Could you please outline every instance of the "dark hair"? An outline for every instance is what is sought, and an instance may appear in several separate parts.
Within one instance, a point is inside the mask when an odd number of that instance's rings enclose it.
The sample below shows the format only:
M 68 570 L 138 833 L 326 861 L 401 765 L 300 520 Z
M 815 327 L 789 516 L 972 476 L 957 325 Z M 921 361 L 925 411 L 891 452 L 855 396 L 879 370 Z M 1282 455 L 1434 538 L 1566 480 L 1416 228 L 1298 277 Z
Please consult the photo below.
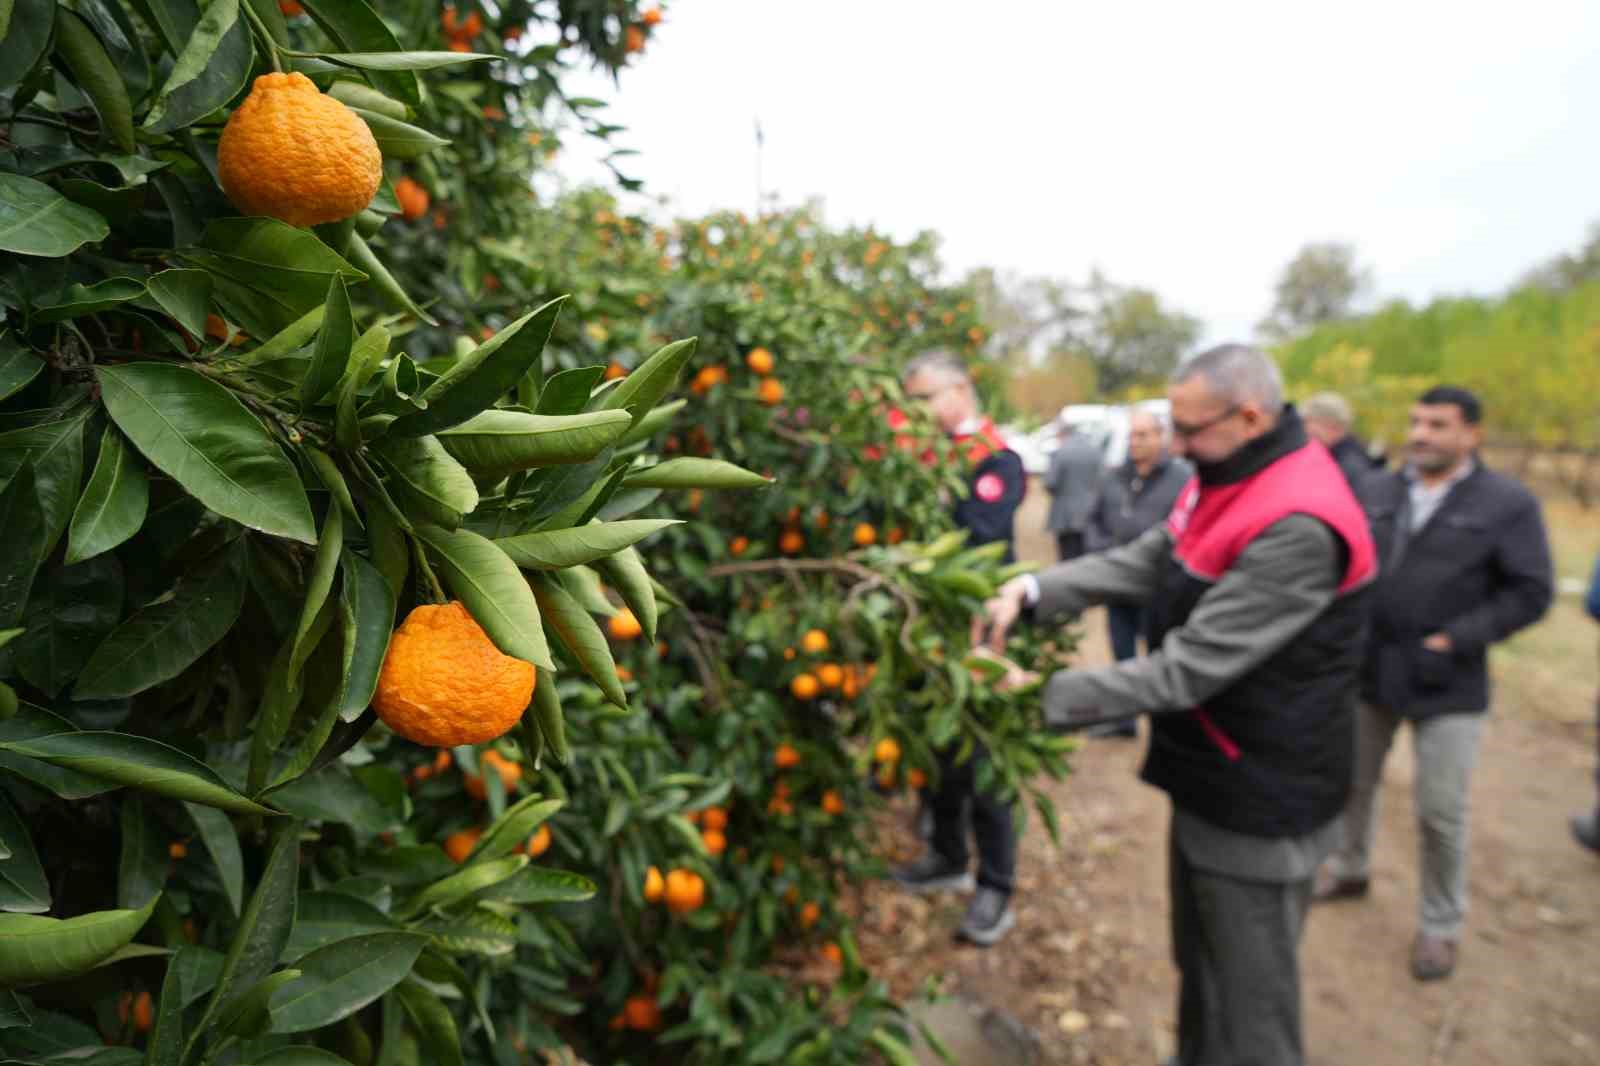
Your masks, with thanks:
M 1420 404 L 1432 406 L 1454 405 L 1458 408 L 1465 422 L 1470 425 L 1478 425 L 1482 419 L 1482 404 L 1474 393 L 1463 387 L 1448 385 L 1441 385 L 1429 389 L 1417 400 Z

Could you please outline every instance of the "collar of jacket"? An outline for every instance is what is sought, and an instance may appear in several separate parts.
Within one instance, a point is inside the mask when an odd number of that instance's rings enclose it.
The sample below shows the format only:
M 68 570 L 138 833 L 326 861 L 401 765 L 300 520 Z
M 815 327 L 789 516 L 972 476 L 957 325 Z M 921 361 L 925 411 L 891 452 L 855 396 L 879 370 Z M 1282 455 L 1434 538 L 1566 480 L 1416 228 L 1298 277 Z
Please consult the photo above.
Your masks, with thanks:
M 1248 442 L 1224 459 L 1214 463 L 1195 463 L 1197 474 L 1200 484 L 1209 486 L 1232 484 L 1242 481 L 1258 473 L 1274 462 L 1306 445 L 1309 439 L 1300 416 L 1292 404 L 1286 404 L 1280 414 L 1276 425 L 1266 433 Z
M 1142 476 L 1146 483 L 1155 481 L 1163 475 L 1171 464 L 1171 455 L 1164 451 L 1152 465 L 1148 473 Z M 1135 479 L 1140 477 L 1136 463 L 1131 460 L 1125 460 L 1121 472 L 1125 480 L 1131 483 Z
M 999 436 L 992 419 L 985 417 L 969 419 L 963 422 L 951 436 L 952 441 L 957 445 L 963 447 L 969 461 L 977 463 L 994 453 L 1005 450 L 1007 446 Z

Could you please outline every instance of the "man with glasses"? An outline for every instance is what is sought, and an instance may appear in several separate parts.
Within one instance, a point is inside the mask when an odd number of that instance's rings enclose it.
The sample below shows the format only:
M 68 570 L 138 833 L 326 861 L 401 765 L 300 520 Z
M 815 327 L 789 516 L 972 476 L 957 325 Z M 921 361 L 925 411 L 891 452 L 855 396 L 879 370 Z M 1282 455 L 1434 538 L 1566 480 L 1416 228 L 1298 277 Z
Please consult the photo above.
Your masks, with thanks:
M 1297 951 L 1317 866 L 1334 846 L 1352 775 L 1356 701 L 1368 587 L 1377 574 L 1376 553 L 1365 516 L 1328 451 L 1310 440 L 1297 412 L 1284 404 L 1280 373 L 1266 353 L 1232 343 L 1201 353 L 1177 368 L 1169 387 L 1175 445 L 1197 468 L 1168 519 L 1126 546 L 1008 582 L 974 622 L 974 640 L 985 633 L 996 648 L 1024 609 L 1045 620 L 1104 602 L 1145 603 L 1152 654 L 1108 667 L 1058 672 L 1043 689 L 1046 719 L 1064 730 L 1149 713 L 1152 738 L 1141 776 L 1170 795 L 1173 809 L 1168 845 L 1174 958 L 1181 974 L 1177 1066 L 1237 1063 L 1304 1064 Z
M 1010 903 L 1015 874 L 1016 841 L 1010 805 L 976 789 L 976 769 L 986 752 L 981 743 L 965 762 L 956 762 L 956 746 L 940 753 L 938 784 L 925 796 L 933 820 L 929 849 L 919 858 L 894 869 L 893 876 L 903 886 L 917 892 L 976 889 L 959 931 L 962 937 L 984 947 L 997 943 L 1016 922 Z M 1027 491 L 1022 459 L 1004 445 L 991 421 L 981 414 L 974 386 L 963 362 L 953 354 L 937 351 L 918 356 L 907 366 L 902 379 L 908 397 L 921 404 L 957 446 L 958 459 L 967 465 L 969 494 L 955 505 L 955 524 L 969 531 L 968 546 L 1004 540 L 1010 560 L 1015 514 Z M 968 810 L 977 847 L 979 872 L 975 882 L 970 872 L 966 827 Z

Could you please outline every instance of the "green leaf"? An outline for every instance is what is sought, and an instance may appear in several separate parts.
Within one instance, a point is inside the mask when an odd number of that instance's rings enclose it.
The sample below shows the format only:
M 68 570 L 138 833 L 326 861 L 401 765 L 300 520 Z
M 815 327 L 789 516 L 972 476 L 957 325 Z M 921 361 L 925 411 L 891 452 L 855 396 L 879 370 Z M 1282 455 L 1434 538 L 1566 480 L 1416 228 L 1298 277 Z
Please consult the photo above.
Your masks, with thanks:
M 361 935 L 331 944 L 301 958 L 296 964 L 303 974 L 274 994 L 271 1006 L 273 1032 L 298 1032 L 320 1028 L 336 1022 L 376 1000 L 406 977 L 427 941 L 425 936 L 402 932 Z
M 494 911 L 481 907 L 464 914 L 431 918 L 421 922 L 420 929 L 431 936 L 436 947 L 443 951 L 492 957 L 509 955 L 515 950 L 517 943 L 517 927 L 511 920 Z
M 651 643 L 655 642 L 658 613 L 653 586 L 638 551 L 633 548 L 628 548 L 595 562 L 594 566 L 604 574 L 635 615 L 641 626 L 646 640 Z
M 123 152 L 132 153 L 135 149 L 131 102 L 123 76 L 88 23 L 76 13 L 61 7 L 56 15 L 56 36 L 57 52 L 80 89 L 90 100 L 99 116 L 103 129 Z
M 542 670 L 554 670 L 535 598 L 517 565 L 491 541 L 467 530 L 446 531 L 435 527 L 419 526 L 416 534 L 439 555 L 444 581 L 503 653 L 529 662 Z
M 239 363 L 246 366 L 266 363 L 290 356 L 305 347 L 321 327 L 326 306 L 319 304 L 269 338 L 265 343 L 236 358 Z
M 155 1014 L 144 1061 L 147 1066 L 163 1066 L 181 1061 L 184 1040 L 183 1015 L 185 996 L 184 979 L 187 968 L 178 963 L 184 952 L 195 949 L 185 948 L 172 958 L 169 962 L 155 1010 Z
M 531 865 L 511 878 L 482 893 L 478 898 L 483 901 L 509 905 L 526 906 L 543 904 L 583 902 L 594 897 L 598 888 L 591 880 L 570 872 Z
M 618 610 L 607 597 L 599 575 L 595 570 L 586 565 L 577 565 L 554 572 L 568 593 L 590 613 L 608 619 Z
M 608 641 L 593 617 L 548 574 L 536 571 L 528 576 L 542 619 L 573 658 L 597 685 L 608 700 L 619 707 L 627 707 L 627 698 L 616 676 L 616 669 Z
M 531 533 L 513 537 L 496 539 L 495 543 L 519 566 L 527 569 L 560 570 L 597 561 L 626 548 L 665 528 L 682 523 L 676 520 L 656 519 L 644 519 L 607 523 L 597 523 L 575 528 Z
M 122 567 L 115 557 L 105 556 L 82 564 L 49 568 L 32 592 L 24 618 L 25 634 L 14 643 L 15 664 L 23 678 L 53 699 L 77 677 L 93 650 L 116 626 L 121 613 L 124 589 Z
M 331 277 L 339 275 L 350 281 L 363 281 L 367 276 L 331 249 L 311 231 L 300 229 L 273 218 L 212 218 L 199 245 L 179 250 L 180 257 L 212 273 L 215 296 L 231 320 L 241 323 L 254 336 L 270 337 L 294 324 L 310 311 L 323 307 Z
M 559 297 L 510 324 L 452 366 L 424 391 L 422 398 L 428 403 L 427 409 L 400 418 L 391 427 L 391 434 L 420 436 L 458 425 L 494 404 L 496 400 L 513 389 L 524 373 L 538 361 L 566 297 Z
M 397 39 L 376 11 L 362 0 L 314 0 L 304 6 L 319 26 L 339 47 L 341 54 L 396 53 L 403 51 Z M 415 74 L 409 71 L 373 71 L 367 78 L 378 90 L 417 109 L 423 103 L 420 83 Z
M 380 71 L 430 70 L 449 66 L 479 62 L 501 62 L 503 57 L 491 54 L 447 51 L 400 51 L 395 52 L 345 53 L 316 53 L 316 58 L 349 68 Z
M 97 243 L 109 236 L 109 226 L 101 215 L 67 199 L 44 183 L 12 173 L 0 172 L 0 251 L 52 258 L 66 257 L 85 243 Z
M 211 276 L 202 270 L 174 268 L 156 273 L 149 278 L 146 284 L 149 294 L 161 308 L 194 337 L 203 337 L 212 291 Z
M 382 574 L 366 559 L 347 551 L 342 560 L 344 576 L 341 586 L 340 609 L 354 646 L 349 673 L 343 693 L 340 717 L 346 721 L 354 721 L 371 703 L 394 626 L 396 599 Z
M 308 819 L 348 825 L 373 833 L 393 829 L 401 820 L 399 813 L 386 807 L 339 763 L 336 762 L 318 771 L 312 772 L 271 790 L 264 797 L 282 810 Z
M 83 731 L 21 741 L 0 742 L 0 748 L 126 786 L 241 813 L 270 814 L 270 810 L 255 803 L 233 789 L 207 765 L 178 750 L 148 738 L 102 731 Z
M 669 424 L 675 415 L 687 405 L 687 400 L 680 399 L 664 404 L 659 404 L 653 408 L 643 417 L 637 420 L 632 427 L 618 442 L 620 448 L 651 438 Z
M 523 798 L 511 807 L 486 830 L 469 856 L 469 862 L 496 859 L 524 848 L 529 838 L 539 826 L 564 806 L 564 801 L 559 799 L 543 799 L 535 795 Z
M 156 898 L 140 909 L 96 912 L 65 920 L 19 914 L 0 914 L 0 988 L 8 989 L 62 980 L 86 972 L 129 943 L 144 926 L 155 906 Z
M 444 1066 L 464 1066 L 459 1035 L 453 1016 L 439 997 L 419 984 L 408 980 L 397 987 L 396 992 L 400 1002 L 411 1019 L 430 1055 L 429 1061 Z
M 386 299 L 430 325 L 438 325 L 438 321 L 417 304 L 404 289 L 359 233 L 352 236 L 347 251 L 357 267 L 366 273 L 375 289 Z
M 353 111 L 366 123 L 385 158 L 406 161 L 415 160 L 452 143 L 428 130 L 397 119 L 385 114 L 360 107 L 350 107 Z
M 87 423 L 87 411 L 78 411 L 63 419 L 30 426 L 0 434 L 0 478 L 10 478 L 26 459 L 32 459 L 34 487 L 44 516 L 39 555 L 41 560 L 51 552 L 69 520 L 77 500 L 82 477 L 84 427 Z M 0 613 L 0 624 L 4 624 L 4 615 Z
M 394 921 L 371 905 L 354 897 L 334 892 L 307 892 L 300 897 L 292 934 L 282 957 L 291 964 L 303 955 L 339 940 L 360 934 L 390 931 L 398 927 Z
M 636 422 L 643 418 L 675 384 L 682 369 L 694 352 L 697 342 L 695 337 L 666 345 L 651 356 L 641 365 L 622 379 L 621 384 L 606 396 L 602 406 L 607 409 L 627 410 Z
M 0 789 L 0 837 L 10 852 L 0 863 L 0 911 L 36 914 L 49 910 L 51 903 L 50 887 L 33 845 L 26 825 L 13 806 L 4 791 Z
M 335 275 L 330 279 L 321 326 L 310 367 L 301 382 L 300 399 L 302 410 L 315 405 L 340 381 L 351 358 L 351 350 L 355 340 L 354 326 L 348 294 L 343 276 Z
M 306 494 L 295 470 L 261 422 L 225 387 L 177 363 L 133 363 L 95 368 L 107 409 L 117 426 L 149 460 L 210 509 L 249 528 L 314 544 L 315 533 Z
M 343 513 L 338 506 L 330 506 L 327 511 L 309 576 L 306 583 L 306 597 L 302 605 L 289 658 L 289 672 L 291 677 L 298 677 L 314 646 L 307 639 L 313 623 L 331 591 L 343 545 Z
M 96 463 L 88 484 L 74 509 L 70 523 L 65 561 L 70 564 L 93 558 L 122 544 L 143 526 L 148 507 L 148 480 L 143 463 L 126 445 L 125 438 L 112 424 L 103 430 Z
M 271 1021 L 270 1002 L 277 991 L 303 975 L 301 970 L 287 969 L 268 975 L 237 996 L 219 1012 L 215 1025 L 220 1032 L 248 1039 L 266 1033 Z
M 601 380 L 606 368 L 602 366 L 591 366 L 561 371 L 551 376 L 545 383 L 539 398 L 538 413 L 544 415 L 568 415 L 582 412 L 589 399 L 595 384 Z
M 41 306 L 34 312 L 33 321 L 40 323 L 51 323 L 104 311 L 143 296 L 147 290 L 144 283 L 132 278 L 112 277 L 90 286 L 74 284 L 67 287 L 55 303 Z
M 459 871 L 425 888 L 410 900 L 398 914 L 403 918 L 416 916 L 432 907 L 442 907 L 462 900 L 509 878 L 529 863 L 529 858 L 524 853 L 491 860 L 481 859 L 473 861 Z
M 0 89 L 5 89 L 22 81 L 31 73 L 48 46 L 54 21 L 55 0 L 16 0 L 0 5 Z
M 173 596 L 147 606 L 122 623 L 97 647 L 80 674 L 73 690 L 74 699 L 106 699 L 137 694 L 179 675 L 226 635 L 240 615 L 247 583 L 242 572 L 242 552 L 235 547 L 212 575 L 182 578 Z
M 478 490 L 469 472 L 455 460 L 435 436 L 399 437 L 391 435 L 374 445 L 372 450 L 381 460 L 390 476 L 389 488 L 402 508 L 413 518 L 421 518 L 447 529 L 454 529 L 460 525 L 463 516 L 475 510 L 479 501 Z
M 135 793 L 122 797 L 120 807 L 121 849 L 118 872 L 117 893 L 118 906 L 127 909 L 138 909 L 162 893 L 169 868 L 168 844 L 147 812 L 142 797 Z
M 349 449 L 357 448 L 362 442 L 357 419 L 357 410 L 360 391 L 378 369 L 390 346 L 390 333 L 382 325 L 373 325 L 352 346 L 344 373 L 336 388 L 336 439 L 340 446 Z
M 367 515 L 368 554 L 384 577 L 397 603 L 406 583 L 410 566 L 410 550 L 403 530 L 384 505 L 370 506 Z
M 0 626 L 9 627 L 23 616 L 39 564 L 40 553 L 38 547 L 44 536 L 44 518 L 39 505 L 32 462 L 25 458 L 20 468 L 14 472 L 0 494 L 0 542 L 10 549 L 0 554 Z
M 211 0 L 172 68 L 143 124 L 143 128 L 152 133 L 169 133 L 190 125 L 219 109 L 235 97 L 244 86 L 250 71 L 254 54 L 247 23 L 239 16 L 239 0 Z
M 459 425 L 440 431 L 438 437 L 448 451 L 479 478 L 490 481 L 530 467 L 587 462 L 601 452 L 625 430 L 630 422 L 625 412 L 594 412 L 574 415 L 548 416 L 493 409 L 484 411 Z
M 564 719 L 554 673 L 546 672 L 536 683 L 532 705 L 532 709 L 538 730 L 553 757 L 559 762 L 564 764 L 570 759 L 570 752 L 565 735 Z
M 331 1053 L 309 1045 L 295 1045 L 281 1048 L 255 1060 L 250 1066 L 352 1066 L 347 1060 Z
M 232 822 L 224 812 L 208 807 L 186 802 L 185 808 L 195 824 L 201 839 L 212 858 L 232 913 L 239 915 L 243 904 L 244 890 L 243 858 L 236 831 Z
M 8 334 L 0 333 L 0 401 L 4 401 L 31 383 L 44 370 L 44 363 L 34 355 L 12 339 Z
M 673 489 L 693 488 L 710 489 L 736 489 L 762 487 L 772 484 L 772 480 L 722 460 L 686 457 L 666 461 L 651 467 L 629 471 L 624 483 L 629 488 L 650 488 Z

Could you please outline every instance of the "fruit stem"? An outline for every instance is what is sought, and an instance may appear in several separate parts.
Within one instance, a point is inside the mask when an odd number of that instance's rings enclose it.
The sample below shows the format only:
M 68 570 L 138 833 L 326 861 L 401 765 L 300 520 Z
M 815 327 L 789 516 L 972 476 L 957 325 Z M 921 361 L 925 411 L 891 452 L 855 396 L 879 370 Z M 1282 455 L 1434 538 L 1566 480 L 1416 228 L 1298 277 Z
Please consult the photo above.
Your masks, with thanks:
M 268 29 L 249 3 L 240 3 L 239 8 L 251 24 L 252 28 L 265 47 L 269 61 L 274 71 L 281 73 L 283 69 L 280 56 L 279 46 Z
M 441 584 L 428 563 L 421 541 L 417 537 L 408 535 L 419 571 L 426 579 L 433 602 L 437 604 L 442 604 L 448 601 Z

